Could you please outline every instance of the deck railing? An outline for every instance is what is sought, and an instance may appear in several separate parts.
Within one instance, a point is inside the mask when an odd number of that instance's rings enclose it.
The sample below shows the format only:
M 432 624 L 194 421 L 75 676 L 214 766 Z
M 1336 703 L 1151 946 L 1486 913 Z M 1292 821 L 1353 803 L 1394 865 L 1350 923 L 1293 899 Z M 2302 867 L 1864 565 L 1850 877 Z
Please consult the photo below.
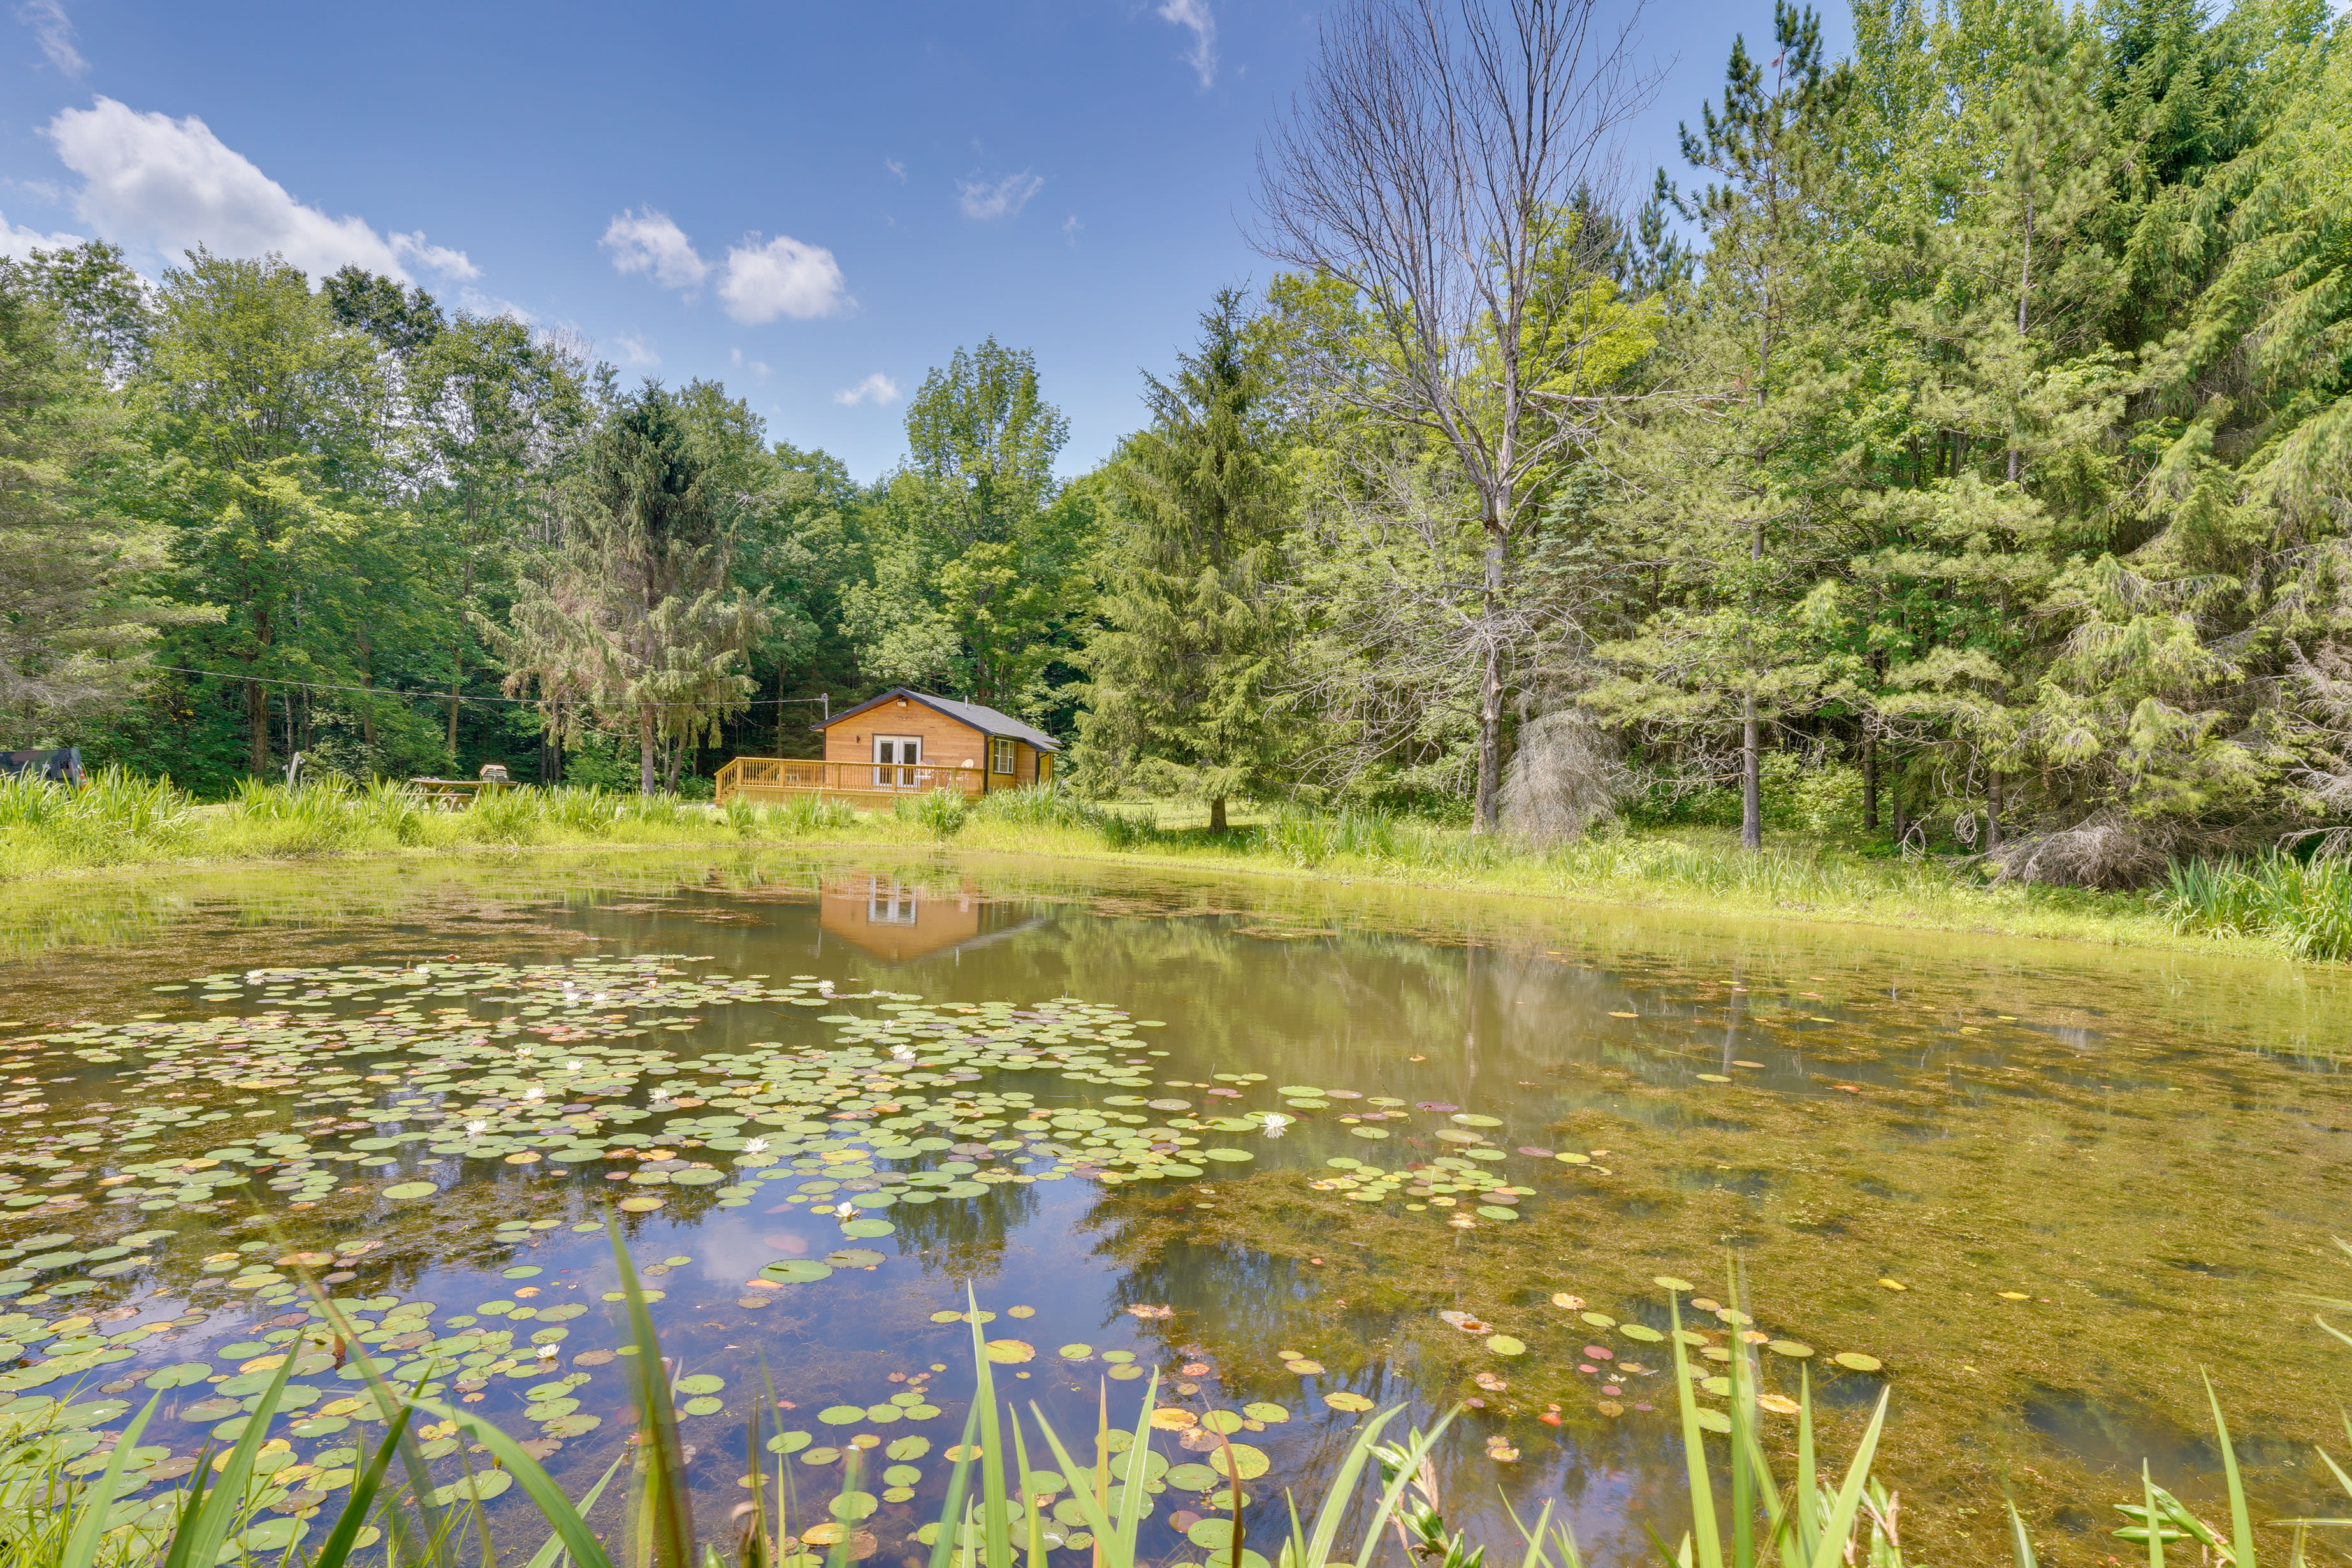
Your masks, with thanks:
M 943 788 L 975 796 L 982 793 L 986 777 L 982 768 L 919 764 L 823 762 L 813 760 L 736 757 L 721 766 L 716 780 L 716 795 L 721 805 L 739 795 L 756 801 L 796 795 L 830 794 L 873 796 L 921 794 Z

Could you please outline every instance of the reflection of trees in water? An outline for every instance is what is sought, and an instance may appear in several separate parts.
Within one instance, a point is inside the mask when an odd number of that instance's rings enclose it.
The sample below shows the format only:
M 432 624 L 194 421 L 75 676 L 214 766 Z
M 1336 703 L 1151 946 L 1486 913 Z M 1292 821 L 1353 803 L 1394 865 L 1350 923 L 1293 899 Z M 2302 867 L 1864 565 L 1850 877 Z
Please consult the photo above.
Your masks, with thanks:
M 969 1199 L 948 1197 L 928 1205 L 896 1204 L 886 1212 L 898 1228 L 896 1241 L 906 1254 L 918 1258 L 926 1272 L 959 1281 L 992 1279 L 999 1270 L 1009 1236 L 1035 1217 L 1039 1198 L 1033 1186 L 1007 1183 L 994 1185 L 987 1196 Z

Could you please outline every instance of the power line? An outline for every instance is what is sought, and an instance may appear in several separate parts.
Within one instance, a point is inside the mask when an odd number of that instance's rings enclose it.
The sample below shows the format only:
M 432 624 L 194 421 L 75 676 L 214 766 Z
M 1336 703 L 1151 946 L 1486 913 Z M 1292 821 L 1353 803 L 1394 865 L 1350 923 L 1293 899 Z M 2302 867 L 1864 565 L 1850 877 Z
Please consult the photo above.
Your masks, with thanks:
M 433 690 L 414 690 L 375 686 L 352 686 L 239 673 L 213 671 L 185 667 L 150 665 L 143 668 L 167 672 L 188 674 L 235 682 L 247 682 L 318 690 L 405 698 L 441 702 L 453 700 L 480 704 L 548 706 L 551 700 L 543 698 L 488 697 Z M 605 710 L 647 708 L 706 708 L 715 704 L 682 702 L 589 702 L 585 705 Z M 747 699 L 728 707 L 748 707 L 816 704 L 829 708 L 829 693 L 816 697 L 795 699 Z

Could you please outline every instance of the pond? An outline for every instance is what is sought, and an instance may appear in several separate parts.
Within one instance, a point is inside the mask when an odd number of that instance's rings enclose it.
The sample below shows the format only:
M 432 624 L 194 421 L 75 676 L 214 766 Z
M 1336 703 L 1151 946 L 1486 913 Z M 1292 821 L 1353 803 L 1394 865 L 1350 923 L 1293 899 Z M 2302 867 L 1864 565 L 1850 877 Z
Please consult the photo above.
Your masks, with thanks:
M 1437 1470 L 1446 1515 L 1496 1552 L 1517 1549 L 1507 1513 L 1557 1498 L 1592 1563 L 1633 1563 L 1684 1527 L 1669 1297 L 1710 1379 L 1743 1337 L 1760 1347 L 1772 1451 L 1790 1449 L 1801 1379 L 1839 1460 L 1883 1390 L 1892 1396 L 1883 1461 L 1916 1557 L 1961 1561 L 1998 1550 L 2006 1486 L 2063 1561 L 2104 1559 L 2144 1456 L 2184 1498 L 2210 1504 L 2218 1468 L 2199 1373 L 2210 1374 L 2266 1516 L 2345 1512 L 2310 1445 L 2339 1438 L 2352 1353 L 2314 1324 L 2309 1297 L 2352 1296 L 2352 1261 L 2333 1240 L 2352 1146 L 2343 973 L 2289 965 L 1313 884 L 929 855 L 896 861 L 743 852 L 368 864 L 49 888 L 9 914 L 0 1164 L 0 1419 L 69 1399 L 97 1468 L 123 1411 L 164 1392 L 137 1465 L 160 1508 L 205 1446 L 231 1438 L 283 1355 L 296 1356 L 272 1500 L 285 1521 L 336 1507 L 367 1425 L 356 1362 L 325 1343 L 301 1278 L 317 1278 L 395 1380 L 425 1377 L 521 1438 L 577 1496 L 620 1454 L 635 1416 L 608 1220 L 616 1215 L 680 1384 L 698 1518 L 715 1540 L 741 1500 L 752 1405 L 777 1402 L 757 1436 L 818 1539 L 855 1464 L 850 1555 L 920 1565 L 971 1393 L 971 1290 L 1005 1393 L 1090 1458 L 1098 1399 L 1131 1424 L 1150 1373 L 1179 1415 L 1160 1434 L 1146 1558 L 1199 1564 L 1219 1545 L 1220 1439 L 1238 1444 L 1246 1550 L 1275 1555 L 1289 1488 L 1309 1500 L 1369 1410 L 1401 1405 L 1421 1424 L 1462 1403 Z M 436 1483 L 499 1491 L 486 1455 L 431 1427 Z M 1056 1564 L 1087 1563 L 1088 1537 L 1066 1499 L 1044 1500 Z M 544 1531 L 513 1492 L 488 1513 L 528 1553 Z M 618 1486 L 591 1518 L 615 1527 Z

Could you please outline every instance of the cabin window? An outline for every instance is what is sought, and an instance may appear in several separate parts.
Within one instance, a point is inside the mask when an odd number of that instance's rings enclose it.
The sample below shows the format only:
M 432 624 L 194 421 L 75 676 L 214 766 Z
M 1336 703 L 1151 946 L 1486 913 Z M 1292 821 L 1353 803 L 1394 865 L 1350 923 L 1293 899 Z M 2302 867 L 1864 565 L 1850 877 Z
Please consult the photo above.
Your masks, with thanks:
M 991 772 L 996 773 L 1009 775 L 1014 773 L 1015 754 L 1015 742 L 1010 738 L 991 738 Z

